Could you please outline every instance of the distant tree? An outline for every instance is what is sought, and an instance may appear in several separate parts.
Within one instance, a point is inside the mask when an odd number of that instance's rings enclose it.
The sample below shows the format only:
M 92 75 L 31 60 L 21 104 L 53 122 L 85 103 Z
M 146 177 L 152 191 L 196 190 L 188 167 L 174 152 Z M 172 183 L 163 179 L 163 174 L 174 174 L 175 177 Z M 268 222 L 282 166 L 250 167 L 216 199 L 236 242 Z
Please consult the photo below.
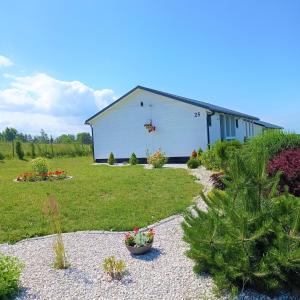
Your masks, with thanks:
M 49 143 L 49 139 L 47 134 L 42 128 L 40 134 L 39 140 L 40 138 L 40 142 L 45 143 Z
M 24 150 L 23 152 L 21 141 L 18 140 L 16 143 L 16 153 L 19 159 L 22 160 L 24 159 Z
M 92 138 L 90 134 L 91 133 L 85 132 L 80 132 L 82 133 L 78 133 L 77 136 L 76 141 L 81 144 L 92 144 Z
M 57 143 L 66 144 L 75 142 L 75 136 L 70 134 L 64 134 L 60 135 L 60 136 L 56 138 L 55 142 Z
M 12 144 L 12 154 L 14 158 L 14 141 L 16 137 L 17 133 L 17 130 L 14 128 L 9 128 L 7 127 L 3 132 L 4 139 L 5 141 L 13 143 Z

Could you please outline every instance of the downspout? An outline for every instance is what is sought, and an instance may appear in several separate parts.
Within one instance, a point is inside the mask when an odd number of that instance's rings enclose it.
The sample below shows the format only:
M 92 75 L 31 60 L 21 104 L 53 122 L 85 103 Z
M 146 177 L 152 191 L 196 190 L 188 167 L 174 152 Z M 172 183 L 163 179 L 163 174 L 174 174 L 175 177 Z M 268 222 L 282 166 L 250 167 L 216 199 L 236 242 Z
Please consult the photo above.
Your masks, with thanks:
M 211 116 L 212 116 L 216 113 L 214 112 L 209 113 L 211 114 L 207 113 L 207 144 L 209 150 L 210 148 L 210 130 L 211 120 Z M 210 118 L 210 122 L 209 120 Z
M 91 126 L 92 140 L 92 147 L 93 161 L 95 162 L 94 147 L 94 141 L 93 128 L 91 124 L 89 122 L 90 128 Z

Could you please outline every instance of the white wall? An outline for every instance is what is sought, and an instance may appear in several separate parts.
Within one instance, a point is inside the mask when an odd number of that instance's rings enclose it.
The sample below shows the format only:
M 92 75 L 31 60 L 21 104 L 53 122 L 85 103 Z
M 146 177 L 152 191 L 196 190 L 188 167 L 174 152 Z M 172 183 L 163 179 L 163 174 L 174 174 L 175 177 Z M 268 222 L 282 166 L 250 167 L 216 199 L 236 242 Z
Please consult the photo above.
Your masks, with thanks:
M 157 95 L 143 90 L 136 90 L 96 118 L 92 121 L 94 140 L 94 151 L 96 159 L 107 159 L 110 152 L 113 152 L 116 158 L 128 158 L 134 151 L 138 157 L 146 157 L 147 149 L 151 153 L 160 148 L 166 153 L 168 157 L 189 156 L 194 149 L 196 150 L 200 147 L 205 151 L 207 144 L 206 110 L 196 106 L 184 103 L 162 96 Z M 143 125 L 152 119 L 152 124 L 157 127 L 155 132 L 149 133 Z M 194 113 L 200 113 L 200 117 L 195 117 Z M 143 108 L 139 103 L 143 102 Z

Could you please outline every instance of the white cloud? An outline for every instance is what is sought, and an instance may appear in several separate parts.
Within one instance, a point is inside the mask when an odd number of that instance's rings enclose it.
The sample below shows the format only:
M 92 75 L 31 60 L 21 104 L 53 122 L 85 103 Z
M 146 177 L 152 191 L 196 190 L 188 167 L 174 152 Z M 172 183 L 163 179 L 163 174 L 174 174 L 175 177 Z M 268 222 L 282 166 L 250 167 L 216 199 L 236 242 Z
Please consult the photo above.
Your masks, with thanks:
M 81 130 L 88 130 L 88 127 L 83 125 L 84 120 L 94 114 L 100 109 L 112 102 L 116 98 L 113 91 L 109 89 L 96 90 L 91 88 L 79 81 L 64 81 L 58 80 L 44 73 L 40 73 L 30 76 L 17 77 L 12 75 L 5 74 L 5 77 L 11 80 L 9 88 L 0 90 L 0 111 L 1 115 L 0 124 L 0 130 L 7 126 L 11 126 L 16 128 L 20 131 L 36 134 L 43 128 L 51 134 L 57 135 L 64 132 L 71 133 L 75 133 Z
M 0 67 L 5 67 L 12 66 L 13 64 L 13 63 L 9 58 L 2 55 L 0 55 Z

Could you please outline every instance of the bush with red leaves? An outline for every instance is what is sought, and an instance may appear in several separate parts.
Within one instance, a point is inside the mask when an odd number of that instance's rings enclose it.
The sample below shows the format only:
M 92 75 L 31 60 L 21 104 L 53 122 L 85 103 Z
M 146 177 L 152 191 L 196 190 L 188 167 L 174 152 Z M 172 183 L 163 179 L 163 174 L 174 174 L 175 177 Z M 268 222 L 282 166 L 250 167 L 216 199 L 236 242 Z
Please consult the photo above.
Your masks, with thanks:
M 224 173 L 222 172 L 218 172 L 220 173 L 215 173 L 210 176 L 210 180 L 212 183 L 214 188 L 222 190 L 225 190 L 226 187 L 222 180 L 223 176 L 224 178 Z
M 275 175 L 279 171 L 283 172 L 280 179 L 280 192 L 284 191 L 284 186 L 288 186 L 290 192 L 296 196 L 300 196 L 300 148 L 296 148 L 298 149 L 293 149 L 285 150 L 276 155 L 274 158 L 269 161 L 267 168 L 269 175 Z

